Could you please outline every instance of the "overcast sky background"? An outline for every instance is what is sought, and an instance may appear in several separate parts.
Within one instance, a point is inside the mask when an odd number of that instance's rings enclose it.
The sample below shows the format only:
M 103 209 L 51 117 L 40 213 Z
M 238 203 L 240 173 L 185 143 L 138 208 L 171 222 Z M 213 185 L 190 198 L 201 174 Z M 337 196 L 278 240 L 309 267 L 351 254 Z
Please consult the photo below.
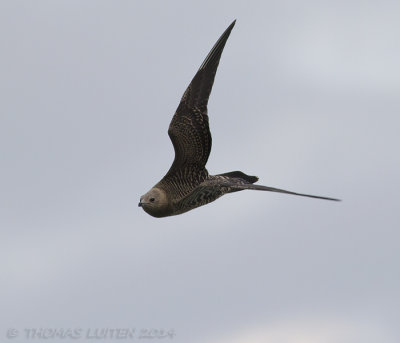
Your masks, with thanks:
M 162 328 L 175 330 L 174 342 L 238 343 L 253 342 L 306 343 L 400 342 L 400 228 L 399 224 L 400 124 L 400 3 L 396 1 L 204 1 L 5 1 L 0 1 L 0 174 L 0 262 L 1 274 L 0 337 L 5 337 L 8 328 L 19 329 L 19 341 L 25 341 L 24 328 Z M 155 219 L 136 206 L 140 198 L 166 173 L 175 155 L 166 130 L 184 90 L 218 37 L 236 17 L 237 21 L 223 53 L 209 105 L 213 147 L 207 169 L 213 174 L 237 170 L 260 177 L 260 183 L 295 191 L 342 198 L 340 203 L 262 192 L 242 192 L 228 195 L 213 203 L 180 216 Z

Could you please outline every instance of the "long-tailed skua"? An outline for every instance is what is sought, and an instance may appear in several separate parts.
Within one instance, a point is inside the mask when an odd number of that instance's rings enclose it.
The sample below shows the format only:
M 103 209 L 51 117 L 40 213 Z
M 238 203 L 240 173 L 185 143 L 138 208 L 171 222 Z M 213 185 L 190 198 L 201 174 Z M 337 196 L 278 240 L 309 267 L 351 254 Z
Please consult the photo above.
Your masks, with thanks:
M 245 190 L 258 190 L 276 192 L 313 198 L 338 201 L 338 199 L 292 192 L 281 189 L 253 184 L 258 181 L 258 177 L 248 175 L 240 171 L 236 171 L 215 175 L 210 175 L 205 167 L 211 150 L 212 142 L 207 111 L 207 106 L 220 58 L 226 42 L 235 24 L 235 20 L 223 33 L 207 56 L 184 93 L 179 105 L 170 124 L 168 133 L 173 144 L 175 152 L 175 158 L 167 174 L 153 188 L 140 198 L 139 205 L 150 215 L 156 217 L 163 217 L 181 214 L 188 211 L 211 202 L 225 194 Z

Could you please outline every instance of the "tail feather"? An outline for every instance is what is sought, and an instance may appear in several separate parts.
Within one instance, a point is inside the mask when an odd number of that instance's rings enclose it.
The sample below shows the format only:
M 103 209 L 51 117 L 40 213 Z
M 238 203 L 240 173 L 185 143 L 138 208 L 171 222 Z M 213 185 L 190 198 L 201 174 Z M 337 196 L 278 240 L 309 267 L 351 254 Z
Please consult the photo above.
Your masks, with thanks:
M 320 199 L 336 201 L 342 201 L 339 199 L 333 198 L 320 196 L 305 194 L 293 192 L 281 189 L 266 186 L 260 185 L 255 185 L 252 184 L 248 185 L 241 185 L 235 186 L 239 189 L 242 190 L 248 189 L 253 190 L 260 190 L 267 191 L 276 192 L 294 195 L 307 197 Z
M 326 200 L 337 201 L 342 201 L 339 199 L 329 197 L 321 196 L 299 193 L 271 187 L 260 185 L 254 185 L 254 183 L 258 181 L 258 177 L 254 176 L 250 176 L 240 171 L 226 172 L 228 173 L 219 174 L 216 176 L 222 176 L 228 178 L 226 181 L 230 188 L 230 192 L 234 192 L 244 190 L 259 190 L 266 191 L 275 192 L 294 195 L 313 198 Z

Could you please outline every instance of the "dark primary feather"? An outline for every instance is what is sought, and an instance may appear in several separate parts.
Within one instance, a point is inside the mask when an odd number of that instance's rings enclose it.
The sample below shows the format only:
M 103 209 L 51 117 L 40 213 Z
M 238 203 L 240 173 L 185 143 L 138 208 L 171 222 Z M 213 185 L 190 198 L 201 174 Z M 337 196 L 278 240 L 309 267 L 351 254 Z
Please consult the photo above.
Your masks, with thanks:
M 191 164 L 195 164 L 197 168 L 204 168 L 210 154 L 212 141 L 208 123 L 207 106 L 220 58 L 226 42 L 235 23 L 235 20 L 223 33 L 207 56 L 189 85 L 184 94 L 169 127 L 168 133 L 174 146 L 175 152 L 175 158 L 173 163 L 169 172 L 172 173 Z
M 221 174 L 215 175 L 218 176 L 224 176 L 232 178 L 236 178 L 241 179 L 249 183 L 254 183 L 258 181 L 260 179 L 256 176 L 250 176 L 240 171 L 232 171 L 234 172 L 229 172 Z
M 215 44 L 205 59 L 182 97 L 181 102 L 188 108 L 192 108 L 194 107 L 203 109 L 207 106 L 212 87 L 223 49 L 224 49 L 226 42 L 234 26 L 236 21 L 233 21 L 231 25 L 227 28 Z

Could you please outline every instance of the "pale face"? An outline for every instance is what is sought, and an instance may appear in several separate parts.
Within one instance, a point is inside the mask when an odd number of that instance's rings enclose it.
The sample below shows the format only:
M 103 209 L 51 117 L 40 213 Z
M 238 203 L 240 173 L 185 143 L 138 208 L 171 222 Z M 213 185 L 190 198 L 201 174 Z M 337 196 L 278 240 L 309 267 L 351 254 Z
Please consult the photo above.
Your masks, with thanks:
M 151 215 L 155 217 L 162 217 L 170 215 L 172 210 L 171 205 L 168 200 L 166 193 L 162 190 L 158 188 L 152 188 L 151 190 L 141 197 L 138 206 L 143 208 L 144 211 Z

